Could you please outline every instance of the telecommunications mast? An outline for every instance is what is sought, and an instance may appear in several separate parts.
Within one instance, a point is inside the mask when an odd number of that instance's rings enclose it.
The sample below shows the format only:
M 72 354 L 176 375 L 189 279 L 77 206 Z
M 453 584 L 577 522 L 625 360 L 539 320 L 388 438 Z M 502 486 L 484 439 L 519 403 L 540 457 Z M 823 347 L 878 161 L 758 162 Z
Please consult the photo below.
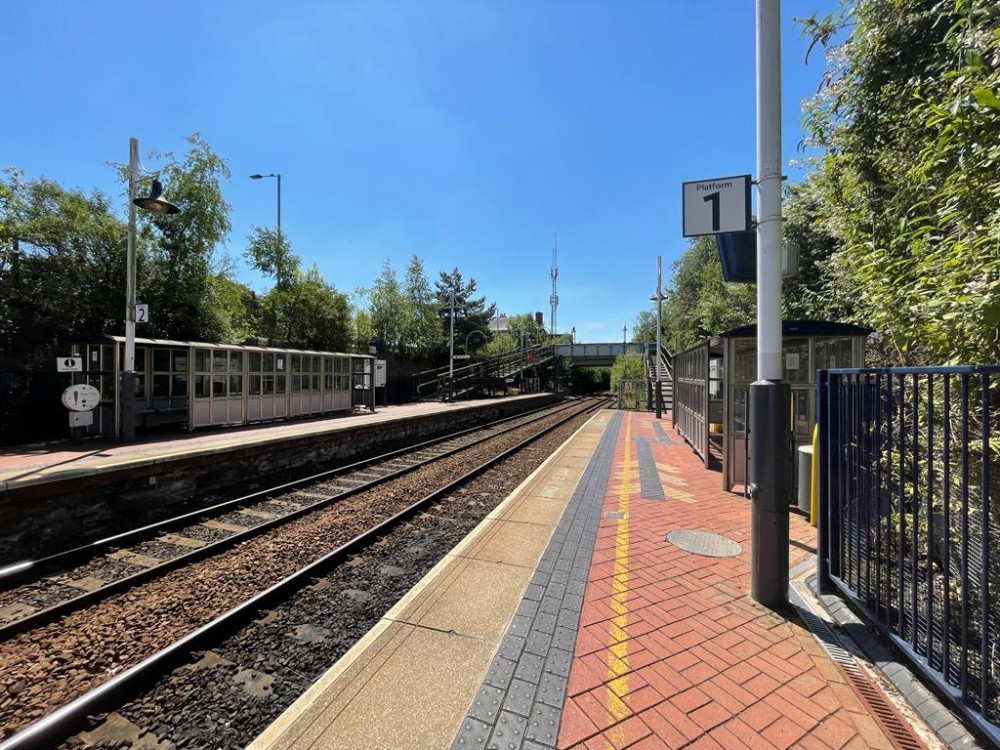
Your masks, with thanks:
M 550 324 L 550 332 L 551 340 L 555 343 L 556 329 L 556 317 L 558 304 L 557 283 L 558 272 L 557 263 L 557 255 L 558 239 L 556 234 L 554 239 L 554 243 L 552 259 L 552 266 L 550 272 L 552 287 L 550 298 L 551 311 Z

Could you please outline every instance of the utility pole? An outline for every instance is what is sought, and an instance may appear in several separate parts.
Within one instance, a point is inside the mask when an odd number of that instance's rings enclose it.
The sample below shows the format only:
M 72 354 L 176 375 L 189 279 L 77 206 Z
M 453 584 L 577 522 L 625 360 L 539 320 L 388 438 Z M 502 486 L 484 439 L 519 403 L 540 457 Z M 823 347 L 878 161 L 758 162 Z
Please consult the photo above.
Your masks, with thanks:
M 780 68 L 780 0 L 756 0 L 757 164 L 758 213 L 757 232 L 757 380 L 750 385 L 750 419 L 749 430 L 751 521 L 751 597 L 767 607 L 782 607 L 788 604 L 788 578 L 790 458 L 789 454 L 790 392 L 788 384 L 782 382 L 781 264 L 781 91 Z

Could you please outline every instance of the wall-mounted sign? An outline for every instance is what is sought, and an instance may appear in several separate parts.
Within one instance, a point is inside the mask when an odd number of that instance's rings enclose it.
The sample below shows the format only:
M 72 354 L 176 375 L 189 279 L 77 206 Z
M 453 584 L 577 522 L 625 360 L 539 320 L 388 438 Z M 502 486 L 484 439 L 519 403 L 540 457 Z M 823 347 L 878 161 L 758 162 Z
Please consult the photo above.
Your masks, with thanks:
M 745 232 L 751 229 L 751 198 L 750 191 L 751 175 L 735 176 L 682 183 L 683 222 L 683 236 L 688 237 L 722 233 Z
M 62 357 L 57 359 L 57 372 L 82 372 L 82 357 Z
M 78 384 L 68 387 L 62 394 L 61 400 L 64 406 L 72 411 L 89 411 L 97 407 L 100 401 L 100 391 L 95 387 L 88 384 Z

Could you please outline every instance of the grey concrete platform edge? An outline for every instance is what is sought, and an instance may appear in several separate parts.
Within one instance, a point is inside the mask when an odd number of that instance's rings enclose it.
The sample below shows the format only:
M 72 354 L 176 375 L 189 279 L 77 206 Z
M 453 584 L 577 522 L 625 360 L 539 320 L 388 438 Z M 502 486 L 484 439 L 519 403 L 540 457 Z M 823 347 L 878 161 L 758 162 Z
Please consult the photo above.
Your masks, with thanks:
M 452 745 L 452 749 L 481 748 L 539 750 L 556 746 L 568 679 L 596 535 L 622 419 L 622 412 L 616 412 L 607 426 L 543 554 L 533 577 Z
M 811 574 L 805 581 L 815 597 L 834 621 L 840 628 L 839 635 L 892 683 L 914 711 L 921 716 L 942 742 L 954 750 L 989 747 L 980 742 L 951 710 L 943 704 L 931 690 L 926 687 L 907 665 L 896 660 L 892 652 L 869 628 L 839 596 L 820 593 L 816 576 Z

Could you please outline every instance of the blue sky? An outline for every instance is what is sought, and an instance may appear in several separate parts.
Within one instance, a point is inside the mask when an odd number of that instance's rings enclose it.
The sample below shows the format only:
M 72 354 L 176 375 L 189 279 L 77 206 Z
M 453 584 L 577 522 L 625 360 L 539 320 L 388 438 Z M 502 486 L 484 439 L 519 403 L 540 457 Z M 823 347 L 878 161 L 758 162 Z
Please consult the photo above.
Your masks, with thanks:
M 240 279 L 261 290 L 267 283 L 247 269 L 241 256 L 251 224 L 270 225 L 275 221 L 274 181 L 250 181 L 253 172 L 282 172 L 282 228 L 307 266 L 314 263 L 341 292 L 370 284 L 389 258 L 401 277 L 411 253 L 419 254 L 432 281 L 440 270 L 457 266 L 505 314 L 543 310 L 548 323 L 553 235 L 559 238 L 558 330 L 577 329 L 577 341 L 617 341 L 655 290 L 655 256 L 663 255 L 665 270 L 686 248 L 680 226 L 682 181 L 754 172 L 754 5 L 753 1 L 441 0 L 310 2 L 58 2 L 8 3 L 0 36 L 5 55 L 5 112 L 0 121 L 0 163 L 74 187 L 118 193 L 108 161 L 127 162 L 129 136 L 139 137 L 141 153 L 185 150 L 185 136 L 197 130 L 230 165 L 234 177 L 223 189 L 232 207 L 232 233 L 224 250 L 240 262 Z M 802 63 L 806 46 L 791 18 L 831 11 L 835 0 L 785 0 L 783 10 L 783 159 L 798 157 L 800 100 L 813 93 L 824 70 L 821 53 Z

